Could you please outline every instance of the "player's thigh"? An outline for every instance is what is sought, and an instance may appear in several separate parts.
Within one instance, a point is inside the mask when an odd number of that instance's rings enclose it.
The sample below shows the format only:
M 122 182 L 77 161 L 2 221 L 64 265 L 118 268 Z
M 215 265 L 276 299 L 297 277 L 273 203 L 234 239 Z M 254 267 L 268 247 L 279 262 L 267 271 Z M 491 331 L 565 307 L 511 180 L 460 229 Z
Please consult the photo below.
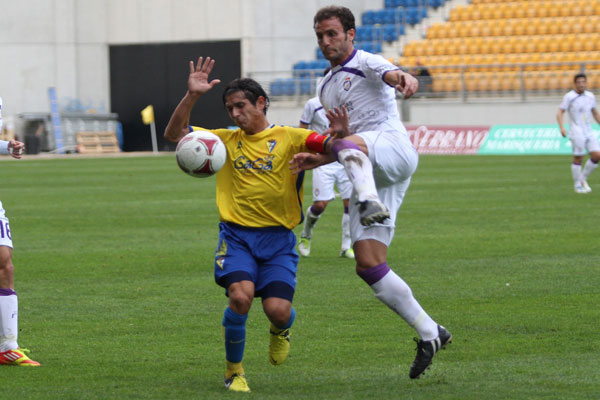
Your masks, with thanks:
M 407 135 L 398 131 L 372 131 L 358 134 L 365 139 L 369 152 L 369 158 L 373 164 L 373 173 L 378 188 L 407 180 L 415 171 L 418 164 L 418 154 L 414 148 Z
M 586 136 L 586 140 L 585 144 L 587 152 L 591 155 L 594 154 L 594 158 L 598 160 L 598 153 L 600 153 L 600 144 L 596 136 L 595 135 L 591 135 L 587 137 Z
M 273 297 L 285 299 L 291 302 L 295 293 L 297 268 L 299 257 L 295 249 L 296 241 L 296 237 L 293 231 L 289 230 L 286 232 L 282 231 L 274 235 L 261 245 L 258 257 L 261 260 L 258 268 L 258 275 L 256 283 L 256 296 L 265 299 Z
M 584 156 L 586 152 L 586 140 L 583 134 L 579 132 L 569 132 L 569 139 L 571 143 L 572 147 L 572 151 L 574 156 Z
M 214 272 L 215 282 L 226 289 L 233 283 L 244 281 L 249 281 L 255 284 L 258 277 L 258 265 L 252 253 L 249 241 L 248 232 L 233 225 L 225 223 L 220 223 L 219 240 L 215 253 Z
M 333 163 L 319 167 L 313 170 L 313 202 L 318 201 L 329 201 L 335 198 L 334 186 L 335 182 L 335 168 L 331 168 Z

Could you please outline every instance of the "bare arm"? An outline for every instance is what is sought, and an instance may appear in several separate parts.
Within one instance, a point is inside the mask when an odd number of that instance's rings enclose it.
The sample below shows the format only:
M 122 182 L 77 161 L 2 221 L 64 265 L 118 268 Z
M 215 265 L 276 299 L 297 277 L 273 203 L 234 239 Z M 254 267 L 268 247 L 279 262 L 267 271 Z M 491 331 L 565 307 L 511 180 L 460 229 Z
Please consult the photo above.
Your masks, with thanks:
M 564 137 L 566 137 L 566 131 L 563 124 L 563 119 L 564 111 L 566 111 L 559 108 L 557 115 L 557 120 L 561 134 Z
M 404 98 L 410 98 L 413 94 L 417 92 L 419 84 L 417 79 L 413 76 L 403 71 L 399 70 L 395 70 L 389 71 L 384 75 L 384 81 L 389 84 L 393 86 L 404 95 Z
M 179 141 L 184 136 L 188 133 L 189 119 L 192 108 L 200 96 L 211 90 L 214 85 L 220 83 L 220 80 L 216 79 L 209 82 L 208 77 L 214 66 L 215 61 L 208 56 L 203 64 L 203 57 L 199 57 L 198 61 L 195 67 L 193 61 L 189 61 L 190 73 L 188 79 L 188 91 L 173 112 L 164 133 L 164 137 L 168 140 L 175 142 Z

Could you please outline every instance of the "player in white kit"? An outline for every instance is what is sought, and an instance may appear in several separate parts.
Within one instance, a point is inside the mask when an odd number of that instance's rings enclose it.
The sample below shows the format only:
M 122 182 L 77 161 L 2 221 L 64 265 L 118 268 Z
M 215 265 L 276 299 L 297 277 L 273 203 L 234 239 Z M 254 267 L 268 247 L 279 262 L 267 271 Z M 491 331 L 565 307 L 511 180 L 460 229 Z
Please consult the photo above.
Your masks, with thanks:
M 597 110 L 595 97 L 593 93 L 586 90 L 587 84 L 586 74 L 580 73 L 574 76 L 574 89 L 565 94 L 558 110 L 557 119 L 560 130 L 563 137 L 568 137 L 571 141 L 573 153 L 573 162 L 571 165 L 572 176 L 574 181 L 574 188 L 576 193 L 590 193 L 592 190 L 587 181 L 588 176 L 597 168 L 600 158 L 600 146 L 591 125 L 592 117 L 600 124 L 600 115 Z M 568 110 L 570 124 L 568 135 L 563 123 L 563 113 Z M 587 149 L 590 157 L 582 169 L 583 156 L 584 157 Z
M 351 244 L 349 221 L 349 199 L 352 191 L 352 187 L 344 168 L 340 163 L 334 162 L 314 169 L 312 177 L 313 189 L 313 203 L 307 210 L 303 228 L 298 246 L 299 254 L 307 258 L 310 254 L 310 246 L 313 229 L 330 201 L 334 199 L 335 195 L 334 187 L 336 185 L 344 204 L 344 212 L 342 216 L 342 239 L 340 256 L 353 259 L 354 253 Z M 300 127 L 312 130 L 322 134 L 329 128 L 329 121 L 317 96 L 307 101 L 300 119 Z
M 30 359 L 25 353 L 27 350 L 19 348 L 17 343 L 18 329 L 18 306 L 17 295 L 14 289 L 14 267 L 12 263 L 12 250 L 13 246 L 9 223 L 1 202 L 0 203 L 0 365 L 33 366 L 39 366 L 39 363 Z M 14 140 L 7 141 L 0 140 L 0 154 L 8 154 L 17 159 L 21 158 L 24 147 L 24 143 Z M 2 100 L 0 97 L 0 133 L 2 130 Z
M 350 202 L 350 216 L 351 232 L 356 259 L 356 272 L 372 289 L 378 299 L 399 315 L 418 332 L 416 357 L 410 368 L 409 375 L 411 379 L 417 378 L 429 367 L 436 352 L 452 340 L 450 332 L 435 322 L 423 309 L 414 297 L 410 288 L 387 264 L 387 249 L 393 237 L 396 216 L 418 162 L 418 155 L 411 143 L 399 116 L 395 96 L 396 88 L 409 98 L 418 88 L 418 81 L 382 57 L 354 49 L 353 42 L 356 33 L 354 15 L 345 7 L 329 6 L 319 10 L 314 18 L 314 27 L 320 49 L 333 68 L 323 79 L 318 88 L 318 94 L 331 122 L 329 133 L 346 138 L 333 141 L 331 155 L 298 154 L 290 165 L 298 171 L 308 169 L 336 159 L 344 166 L 354 187 L 353 196 Z M 372 210 L 380 210 L 373 215 Z M 346 129 L 339 129 L 344 124 Z

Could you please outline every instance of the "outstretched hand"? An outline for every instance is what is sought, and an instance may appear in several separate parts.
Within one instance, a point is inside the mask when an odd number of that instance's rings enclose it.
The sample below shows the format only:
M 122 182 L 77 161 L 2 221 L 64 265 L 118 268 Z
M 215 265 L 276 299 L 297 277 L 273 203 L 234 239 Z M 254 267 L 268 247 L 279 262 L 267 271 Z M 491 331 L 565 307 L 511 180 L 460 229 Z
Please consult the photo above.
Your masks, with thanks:
M 323 165 L 325 160 L 323 154 L 316 154 L 304 152 L 295 154 L 292 159 L 289 163 L 290 169 L 294 175 L 298 174 L 306 170 L 313 169 L 321 165 Z
M 327 117 L 330 122 L 330 127 L 323 134 L 329 135 L 335 138 L 343 138 L 352 134 L 349 129 L 349 119 L 348 115 L 347 110 L 343 105 L 340 110 L 339 108 L 329 109 L 326 114 Z
M 16 159 L 18 159 L 22 158 L 22 156 L 24 149 L 24 143 L 13 139 L 11 139 L 8 144 L 8 151 L 11 156 Z
M 213 86 L 221 82 L 219 79 L 215 79 L 209 82 L 208 77 L 214 66 L 215 60 L 208 57 L 203 61 L 203 57 L 199 57 L 195 67 L 193 61 L 189 62 L 190 71 L 188 81 L 188 89 L 191 94 L 197 95 L 201 95 L 211 90 Z
M 408 73 L 403 72 L 400 78 L 400 83 L 395 86 L 396 90 L 400 91 L 405 99 L 407 99 L 417 92 L 419 85 L 418 79 Z

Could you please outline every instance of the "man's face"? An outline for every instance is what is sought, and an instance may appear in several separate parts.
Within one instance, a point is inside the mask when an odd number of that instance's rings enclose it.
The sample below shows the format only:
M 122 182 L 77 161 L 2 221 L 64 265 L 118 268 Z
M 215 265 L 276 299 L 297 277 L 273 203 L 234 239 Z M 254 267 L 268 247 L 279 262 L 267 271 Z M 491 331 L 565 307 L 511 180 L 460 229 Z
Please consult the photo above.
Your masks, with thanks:
M 256 122 L 264 117 L 263 108 L 264 110 L 264 100 L 261 96 L 256 100 L 256 105 L 253 105 L 245 96 L 244 91 L 236 91 L 226 96 L 225 103 L 225 107 L 230 117 L 238 127 L 247 132 L 253 133 L 252 128 Z
M 340 64 L 350 55 L 354 48 L 352 43 L 355 36 L 355 30 L 351 29 L 345 33 L 341 22 L 336 16 L 317 23 L 314 27 L 318 42 L 319 47 L 325 57 L 335 65 Z
M 586 78 L 581 77 L 576 79 L 574 84 L 575 88 L 575 91 L 579 93 L 583 93 L 585 90 L 587 85 L 587 81 Z

